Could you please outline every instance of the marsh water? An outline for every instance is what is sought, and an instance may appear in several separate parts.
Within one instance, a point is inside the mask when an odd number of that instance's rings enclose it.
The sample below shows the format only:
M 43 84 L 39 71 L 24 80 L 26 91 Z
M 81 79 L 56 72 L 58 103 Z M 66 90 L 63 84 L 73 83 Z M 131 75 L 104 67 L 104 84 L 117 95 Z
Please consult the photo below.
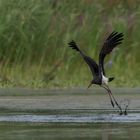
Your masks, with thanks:
M 40 93 L 37 91 L 33 92 L 29 90 L 29 96 L 27 91 L 22 92 L 22 91 L 15 92 L 15 90 L 5 91 L 1 92 L 0 103 L 0 140 L 139 140 L 140 138 L 140 89 L 136 89 L 135 93 L 130 90 L 120 89 L 120 91 L 114 90 L 117 99 L 121 104 L 121 99 L 124 103 L 123 99 L 126 98 L 130 100 L 130 104 L 128 108 L 128 115 L 119 115 L 117 108 L 112 109 L 112 108 L 107 95 L 99 91 L 100 94 L 95 94 L 95 90 L 93 93 L 86 93 L 82 90 L 75 94 L 75 90 L 73 93 L 60 93 L 50 93 L 46 96 L 46 90 Z M 2 96 L 6 93 L 7 96 Z M 123 108 L 125 108 L 125 104 Z
M 2 122 L 4 123 L 0 123 L 0 139 L 5 140 L 73 140 L 108 140 L 112 139 L 114 140 L 119 139 L 119 140 L 123 139 L 130 140 L 138 140 L 140 137 L 140 127 L 139 123 L 133 123 L 135 124 L 129 123 L 120 123 L 122 124 L 116 123 L 18 123 L 8 122 L 10 123 Z
M 113 139 L 113 140 L 117 139 L 122 140 L 120 139 L 131 140 L 138 140 L 140 137 L 140 113 L 136 112 L 132 112 L 125 116 L 125 115 L 120 116 L 117 112 L 107 111 L 108 110 L 101 112 L 103 111 L 84 110 L 80 110 L 66 111 L 70 112 L 69 114 L 65 114 L 65 110 L 64 113 L 61 109 L 61 114 L 57 115 L 53 113 L 49 113 L 52 115 L 46 114 L 37 114 L 32 113 L 28 114 L 24 113 L 12 114 L 1 114 L 0 117 L 0 139 L 5 140 L 3 139 L 10 140 L 45 140 L 108 140 Z M 73 112 L 78 112 L 76 113 Z

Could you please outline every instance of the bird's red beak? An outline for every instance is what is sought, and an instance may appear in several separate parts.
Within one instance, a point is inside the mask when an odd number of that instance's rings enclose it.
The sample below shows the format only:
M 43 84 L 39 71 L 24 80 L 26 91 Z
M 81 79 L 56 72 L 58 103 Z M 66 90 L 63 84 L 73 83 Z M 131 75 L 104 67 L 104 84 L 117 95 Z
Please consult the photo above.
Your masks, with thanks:
M 87 88 L 90 88 L 92 84 L 92 81 L 88 86 Z

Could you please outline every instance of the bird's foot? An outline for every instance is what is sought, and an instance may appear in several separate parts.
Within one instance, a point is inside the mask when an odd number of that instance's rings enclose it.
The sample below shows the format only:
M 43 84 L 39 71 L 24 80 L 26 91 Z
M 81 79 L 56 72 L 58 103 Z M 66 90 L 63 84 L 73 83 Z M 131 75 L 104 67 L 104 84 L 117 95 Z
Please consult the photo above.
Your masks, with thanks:
M 125 109 L 123 113 L 125 115 L 129 114 L 127 112 L 128 107 L 130 103 L 130 100 L 126 99 L 127 103 L 125 105 Z
M 122 109 L 119 113 L 119 115 L 123 115 Z
M 127 115 L 128 114 L 126 109 L 124 112 L 124 115 Z

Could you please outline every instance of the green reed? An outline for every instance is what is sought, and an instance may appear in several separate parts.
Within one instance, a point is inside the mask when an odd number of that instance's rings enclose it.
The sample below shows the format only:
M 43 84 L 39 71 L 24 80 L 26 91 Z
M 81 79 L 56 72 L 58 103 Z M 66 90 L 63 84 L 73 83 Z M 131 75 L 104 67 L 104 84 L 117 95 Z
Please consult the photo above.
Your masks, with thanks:
M 123 44 L 114 51 L 106 60 L 106 66 L 107 72 L 112 76 L 117 74 L 117 78 L 111 84 L 115 86 L 139 86 L 140 82 L 140 78 L 139 74 L 140 68 L 140 58 L 139 54 L 140 38 L 140 7 L 138 6 L 140 2 L 127 0 L 125 3 L 120 0 L 116 1 L 103 1 L 101 2 L 89 0 L 16 0 L 0 0 L 0 78 L 1 80 L 0 85 L 5 87 L 9 86 L 16 87 L 35 87 L 40 88 L 44 87 L 51 88 L 60 87 L 83 86 L 87 85 L 89 80 L 91 80 L 91 75 L 86 65 L 79 55 L 68 47 L 68 41 L 75 40 L 83 51 L 98 61 L 98 55 L 104 40 L 109 33 L 114 30 L 125 33 Z

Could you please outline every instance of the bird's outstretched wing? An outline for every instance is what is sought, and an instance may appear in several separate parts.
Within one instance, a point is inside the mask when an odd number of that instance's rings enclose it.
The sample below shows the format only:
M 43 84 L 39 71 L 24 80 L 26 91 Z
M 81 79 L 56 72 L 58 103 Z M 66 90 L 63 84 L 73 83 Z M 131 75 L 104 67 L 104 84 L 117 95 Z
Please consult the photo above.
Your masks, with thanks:
M 74 41 L 72 41 L 68 43 L 69 47 L 72 47 L 70 48 L 74 49 L 79 52 L 85 61 L 88 65 L 91 71 L 93 76 L 98 75 L 99 75 L 99 68 L 96 62 L 91 58 L 87 56 L 82 52 Z
M 113 31 L 108 37 L 105 41 L 99 55 L 99 66 L 101 70 L 101 73 L 102 71 L 105 76 L 104 64 L 104 60 L 105 56 L 111 52 L 116 46 L 122 43 L 123 37 L 123 33 L 120 33 Z

